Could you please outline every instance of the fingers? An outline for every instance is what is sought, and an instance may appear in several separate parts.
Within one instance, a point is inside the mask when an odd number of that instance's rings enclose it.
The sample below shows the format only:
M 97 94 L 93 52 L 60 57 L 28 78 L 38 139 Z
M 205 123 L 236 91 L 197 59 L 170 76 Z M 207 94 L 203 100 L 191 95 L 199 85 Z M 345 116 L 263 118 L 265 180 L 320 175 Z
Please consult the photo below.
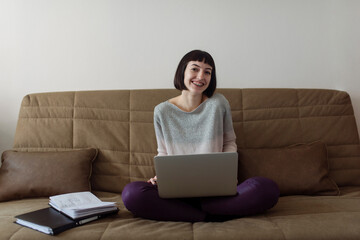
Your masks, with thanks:
M 153 184 L 154 185 L 156 185 L 157 179 L 156 175 L 154 178 L 152 178 L 146 182 Z

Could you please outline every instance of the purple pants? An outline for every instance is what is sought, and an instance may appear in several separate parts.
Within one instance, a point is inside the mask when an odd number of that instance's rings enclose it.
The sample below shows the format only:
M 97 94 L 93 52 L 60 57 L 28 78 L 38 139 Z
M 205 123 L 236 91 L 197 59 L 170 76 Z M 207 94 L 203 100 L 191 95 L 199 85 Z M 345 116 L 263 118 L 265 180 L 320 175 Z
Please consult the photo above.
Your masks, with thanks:
M 159 197 L 158 193 L 157 186 L 146 182 L 132 182 L 126 185 L 122 193 L 122 199 L 126 208 L 136 216 L 153 220 L 168 221 L 184 221 L 191 222 L 206 221 L 211 216 L 221 216 L 238 217 L 261 213 L 273 207 L 277 203 L 279 196 L 279 189 L 276 183 L 269 179 L 262 177 L 254 177 L 248 179 L 237 186 L 237 195 L 233 196 L 196 198 L 182 199 L 164 199 Z

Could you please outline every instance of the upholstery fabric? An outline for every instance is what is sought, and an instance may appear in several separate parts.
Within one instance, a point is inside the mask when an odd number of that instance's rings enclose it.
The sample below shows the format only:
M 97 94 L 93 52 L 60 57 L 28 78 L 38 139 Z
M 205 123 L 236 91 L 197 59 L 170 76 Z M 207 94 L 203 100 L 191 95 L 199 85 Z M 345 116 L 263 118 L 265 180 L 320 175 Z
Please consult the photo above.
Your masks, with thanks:
M 94 192 L 101 200 L 118 202 L 120 211 L 117 215 L 92 222 L 66 231 L 56 236 L 56 239 L 72 240 L 83 239 L 91 240 L 110 239 L 123 239 L 146 240 L 152 239 L 175 240 L 189 239 L 198 240 L 241 239 L 289 240 L 306 239 L 357 239 L 360 235 L 358 224 L 360 216 L 360 207 L 358 203 L 360 198 L 360 188 L 351 187 L 341 196 L 291 196 L 281 197 L 277 205 L 272 209 L 262 214 L 232 220 L 224 222 L 201 222 L 193 224 L 185 222 L 176 222 L 156 221 L 139 218 L 134 218 L 132 214 L 125 209 L 119 194 L 99 192 Z M 38 199 L 27 199 L 1 203 L 0 214 L 0 239 L 24 240 L 43 239 L 53 239 L 54 237 L 23 227 L 13 223 L 15 215 L 47 207 L 48 201 L 47 197 Z
M 159 89 L 155 90 L 118 90 L 67 92 L 32 94 L 25 96 L 21 106 L 15 138 L 14 148 L 21 151 L 43 151 L 93 147 L 99 149 L 99 153 L 94 165 L 92 177 L 92 185 L 95 190 L 120 193 L 125 185 L 132 181 L 145 180 L 154 176 L 153 158 L 156 154 L 156 142 L 153 124 L 153 109 L 159 103 L 179 94 L 178 90 Z M 327 145 L 330 169 L 330 175 L 339 186 L 353 186 L 360 185 L 360 151 L 359 138 L 350 97 L 346 92 L 334 90 L 314 89 L 218 89 L 229 101 L 231 107 L 238 148 L 242 149 L 253 148 L 278 148 L 300 143 L 307 143 L 320 140 Z
M 267 239 L 286 240 L 309 239 L 315 240 L 326 239 L 358 239 L 360 235 L 359 223 L 360 219 L 360 151 L 359 138 L 350 97 L 346 92 L 334 90 L 314 89 L 217 89 L 229 100 L 237 139 L 238 150 L 280 148 L 300 143 L 310 143 L 319 140 L 327 144 L 330 176 L 340 187 L 340 196 L 312 196 L 296 195 L 280 197 L 278 205 L 263 214 L 240 218 L 224 222 L 202 222 L 198 223 L 155 221 L 135 217 L 124 207 L 120 193 L 125 185 L 131 181 L 144 180 L 154 176 L 153 158 L 156 154 L 156 143 L 153 122 L 153 108 L 159 103 L 179 94 L 178 90 L 159 89 L 155 90 L 125 90 L 66 92 L 31 94 L 24 97 L 21 107 L 15 136 L 14 149 L 21 151 L 56 151 L 90 147 L 99 149 L 99 153 L 93 164 L 92 185 L 95 194 L 104 201 L 118 202 L 120 210 L 117 215 L 89 223 L 66 231 L 58 235 L 57 239 L 132 239 L 136 240 L 161 239 L 190 239 L 197 240 L 228 239 Z M 47 197 L 0 202 L 0 239 L 51 239 L 52 237 L 12 223 L 16 215 L 47 207 L 48 201 Z
M 2 155 L 2 165 L 0 169 L 0 201 L 5 201 L 35 197 L 48 197 L 54 195 L 80 191 L 91 191 L 90 178 L 92 170 L 92 164 L 97 154 L 97 149 L 83 149 L 77 150 L 53 152 L 27 152 L 5 151 Z
M 238 180 L 241 182 L 249 178 L 257 176 L 261 176 L 269 178 L 275 181 L 279 187 L 281 195 L 339 195 L 339 190 L 336 184 L 329 176 L 329 168 L 326 145 L 319 141 L 308 144 L 301 144 L 284 148 L 254 149 L 244 149 L 239 151 Z

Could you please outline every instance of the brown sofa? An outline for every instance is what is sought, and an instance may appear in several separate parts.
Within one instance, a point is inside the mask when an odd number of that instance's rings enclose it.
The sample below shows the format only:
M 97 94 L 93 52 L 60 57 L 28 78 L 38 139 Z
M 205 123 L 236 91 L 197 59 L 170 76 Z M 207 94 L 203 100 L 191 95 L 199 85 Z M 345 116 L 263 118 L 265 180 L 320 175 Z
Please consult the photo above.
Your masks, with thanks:
M 49 239 L 49 236 L 13 223 L 15 215 L 47 207 L 49 194 L 65 191 L 67 185 L 70 191 L 85 189 L 91 185 L 91 190 L 104 201 L 116 201 L 121 209 L 117 215 L 96 221 L 61 233 L 55 238 L 66 239 L 197 239 L 360 239 L 360 149 L 358 132 L 349 95 L 344 91 L 313 89 L 218 89 L 230 102 L 239 151 L 239 179 L 259 174 L 274 178 L 278 182 L 282 195 L 274 208 L 262 214 L 234 219 L 223 222 L 161 222 L 137 218 L 124 208 L 121 198 L 121 191 L 126 184 L 132 181 L 143 181 L 154 176 L 153 158 L 156 153 L 156 144 L 153 126 L 153 107 L 159 103 L 180 93 L 176 90 L 158 89 L 154 90 L 126 90 L 66 92 L 31 94 L 24 97 L 20 111 L 13 150 L 2 156 L 3 163 L 0 173 L 0 189 L 8 189 L 2 195 L 12 191 L 0 203 L 0 239 Z M 98 149 L 97 157 L 83 163 L 85 169 L 91 169 L 82 172 L 69 161 L 62 163 L 63 158 L 52 151 L 94 148 Z M 60 177 L 74 171 L 89 183 L 76 186 Z M 51 152 L 44 159 L 26 152 L 45 152 Z M 7 171 L 10 165 L 15 165 L 16 171 Z M 31 176 L 39 183 L 31 185 Z M 54 164 L 46 164 L 48 157 Z M 41 174 L 51 171 L 50 176 Z

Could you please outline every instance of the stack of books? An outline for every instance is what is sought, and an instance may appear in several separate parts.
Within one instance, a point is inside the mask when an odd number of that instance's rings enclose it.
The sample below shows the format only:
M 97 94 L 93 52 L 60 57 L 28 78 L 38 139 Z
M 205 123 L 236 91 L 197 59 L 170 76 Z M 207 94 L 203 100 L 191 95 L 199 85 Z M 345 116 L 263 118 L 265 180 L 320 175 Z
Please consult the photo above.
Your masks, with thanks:
M 93 194 L 90 192 L 77 192 L 73 193 L 51 196 L 49 203 L 50 207 L 27 213 L 15 216 L 16 220 L 15 223 L 51 235 L 55 235 L 66 230 L 116 213 L 119 211 L 115 202 L 103 202 Z

